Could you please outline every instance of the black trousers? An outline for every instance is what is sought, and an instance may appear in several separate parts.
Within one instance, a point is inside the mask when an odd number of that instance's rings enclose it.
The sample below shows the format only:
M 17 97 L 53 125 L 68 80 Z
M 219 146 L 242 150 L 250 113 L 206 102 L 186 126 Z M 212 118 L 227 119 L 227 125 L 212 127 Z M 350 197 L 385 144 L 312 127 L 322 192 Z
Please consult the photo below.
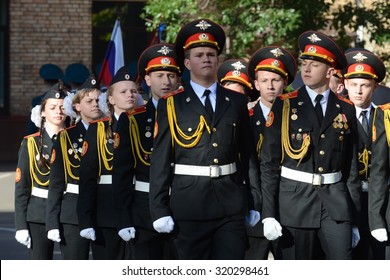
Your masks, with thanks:
M 112 228 L 97 227 L 95 230 L 96 236 L 96 240 L 91 242 L 92 255 L 94 260 L 121 260 L 125 259 L 126 246 L 126 242 L 123 241 L 118 234 L 117 230 Z
M 200 260 L 213 259 L 217 260 L 230 259 L 244 259 L 244 257 L 246 246 L 246 234 L 244 221 L 244 217 L 241 215 L 235 215 L 213 220 L 193 221 L 176 221 L 177 230 L 177 234 L 174 240 L 178 254 L 178 259 L 195 260 Z
M 31 248 L 28 250 L 30 259 L 35 260 L 53 260 L 54 242 L 48 239 L 46 229 L 44 224 L 38 223 L 34 223 L 28 222 L 29 230 L 31 241 Z
M 165 251 L 165 242 L 168 235 L 159 233 L 155 231 L 137 227 L 136 230 L 136 236 L 134 240 L 131 240 L 131 259 L 138 260 L 160 260 L 164 259 Z
M 61 230 L 60 228 L 61 235 L 61 239 L 60 246 L 61 252 L 63 259 L 68 260 L 85 260 L 89 259 L 90 244 L 90 240 L 80 236 L 80 230 L 78 225 L 65 224 L 61 224 Z
M 321 221 L 320 228 L 296 228 L 283 226 L 283 234 L 280 239 L 280 243 L 282 258 L 288 260 L 304 260 L 317 259 L 322 249 L 326 259 L 333 260 L 348 260 L 352 259 L 352 227 L 350 222 L 336 222 L 329 217 L 326 210 L 322 207 Z M 318 244 L 321 248 L 317 248 Z

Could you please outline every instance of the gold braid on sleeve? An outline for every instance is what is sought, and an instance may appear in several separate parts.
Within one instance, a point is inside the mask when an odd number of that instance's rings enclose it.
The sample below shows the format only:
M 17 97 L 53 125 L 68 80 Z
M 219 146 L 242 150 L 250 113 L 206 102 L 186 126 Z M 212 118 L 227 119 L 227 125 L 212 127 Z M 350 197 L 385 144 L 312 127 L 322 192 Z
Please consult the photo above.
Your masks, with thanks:
M 200 115 L 200 120 L 197 128 L 195 132 L 191 135 L 186 135 L 180 128 L 177 123 L 177 121 L 175 109 L 173 96 L 167 97 L 167 113 L 168 121 L 172 137 L 172 146 L 175 142 L 184 148 L 191 148 L 196 146 L 199 142 L 202 136 L 205 129 L 205 127 L 210 135 L 211 131 L 203 115 Z M 179 137 L 187 141 L 194 139 L 193 141 L 187 144 L 183 143 L 179 138 Z
M 140 136 L 138 124 L 134 116 L 129 117 L 129 124 L 130 138 L 133 154 L 134 155 L 138 155 L 133 159 L 135 159 L 135 163 L 134 167 L 136 167 L 137 161 L 137 157 L 145 166 L 150 166 L 150 162 L 148 162 L 142 157 L 141 152 L 145 155 L 151 155 L 151 152 L 146 151 L 143 147 L 140 138 Z
M 36 163 L 39 161 L 39 157 L 37 160 L 34 155 L 38 155 L 40 156 L 39 150 L 34 139 L 34 137 L 31 137 L 27 139 L 27 146 L 29 157 L 29 168 L 31 179 L 32 185 L 34 181 L 38 183 L 39 185 L 44 186 L 48 186 L 49 184 L 49 178 L 47 181 L 43 182 L 40 180 L 36 172 L 43 176 L 48 176 L 50 172 L 50 165 L 45 165 L 48 170 L 46 173 L 41 171 L 40 166 Z
M 67 184 L 67 175 L 76 180 L 79 180 L 79 177 L 73 174 L 72 169 L 72 168 L 76 168 L 76 169 L 80 167 L 80 165 L 81 164 L 77 165 L 72 164 L 69 158 L 67 149 L 68 145 L 67 145 L 68 143 L 71 148 L 69 149 L 72 149 L 76 159 L 80 162 L 80 158 L 77 153 L 77 152 L 74 148 L 72 143 L 66 130 L 61 133 L 60 134 L 60 140 L 61 150 L 63 158 L 64 169 L 65 177 L 65 181 Z
M 103 162 L 104 166 L 108 171 L 112 171 L 112 164 L 110 165 L 111 160 L 112 161 L 113 157 L 113 153 L 110 152 L 107 145 L 107 141 L 106 136 L 104 122 L 100 120 L 97 124 L 97 148 L 99 167 L 99 177 L 101 174 L 101 162 Z
M 288 128 L 289 128 L 289 117 L 290 105 L 290 101 L 288 98 L 284 100 L 283 105 L 282 119 L 281 136 L 282 151 L 282 155 L 281 164 L 284 160 L 284 153 L 286 153 L 290 158 L 298 160 L 299 158 L 298 166 L 300 162 L 303 159 L 307 152 L 310 145 L 310 141 L 311 139 L 309 134 L 305 137 L 304 137 L 302 145 L 300 149 L 293 149 L 293 148 L 290 143 Z

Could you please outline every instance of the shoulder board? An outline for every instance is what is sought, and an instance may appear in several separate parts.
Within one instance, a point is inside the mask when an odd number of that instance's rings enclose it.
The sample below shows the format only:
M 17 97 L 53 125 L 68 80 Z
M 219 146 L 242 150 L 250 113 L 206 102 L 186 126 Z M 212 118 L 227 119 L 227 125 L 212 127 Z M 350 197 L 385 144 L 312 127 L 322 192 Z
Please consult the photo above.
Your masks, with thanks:
M 40 135 L 40 132 L 36 132 L 36 133 L 31 134 L 24 137 L 24 138 L 28 138 L 38 136 Z
M 377 106 L 380 107 L 382 111 L 389 109 L 390 109 L 390 103 L 387 103 L 385 104 Z
M 291 92 L 280 95 L 279 98 L 282 100 L 293 98 L 296 98 L 298 95 L 298 91 L 293 91 L 295 92 Z
M 177 88 L 177 90 L 167 94 L 162 97 L 163 99 L 167 99 L 169 97 L 175 95 L 184 91 L 184 87 L 180 86 L 178 90 Z
M 77 124 L 73 125 L 69 127 L 65 128 L 65 130 L 68 130 L 73 128 L 77 126 L 75 125 Z
M 146 106 L 144 105 L 140 105 L 142 106 L 139 106 L 135 108 L 130 109 L 126 111 L 126 115 L 128 116 L 135 115 L 141 113 L 146 112 Z
M 337 95 L 338 99 L 347 103 L 351 105 L 354 105 L 352 101 L 347 98 L 340 96 Z
M 110 120 L 110 116 L 108 116 L 97 120 L 91 121 L 90 124 L 96 123 L 102 121 L 109 121 Z

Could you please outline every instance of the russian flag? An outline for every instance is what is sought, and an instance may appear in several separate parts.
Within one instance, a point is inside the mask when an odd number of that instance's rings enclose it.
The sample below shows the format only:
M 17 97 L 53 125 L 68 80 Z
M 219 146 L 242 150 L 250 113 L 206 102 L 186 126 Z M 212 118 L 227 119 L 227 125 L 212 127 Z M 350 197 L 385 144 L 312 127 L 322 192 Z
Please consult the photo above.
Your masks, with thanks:
M 119 19 L 117 19 L 115 23 L 109 44 L 106 52 L 105 57 L 102 63 L 101 69 L 98 77 L 98 81 L 103 83 L 107 86 L 109 85 L 113 77 L 119 68 L 125 65 L 124 64 L 123 43 L 122 38 L 122 33 Z

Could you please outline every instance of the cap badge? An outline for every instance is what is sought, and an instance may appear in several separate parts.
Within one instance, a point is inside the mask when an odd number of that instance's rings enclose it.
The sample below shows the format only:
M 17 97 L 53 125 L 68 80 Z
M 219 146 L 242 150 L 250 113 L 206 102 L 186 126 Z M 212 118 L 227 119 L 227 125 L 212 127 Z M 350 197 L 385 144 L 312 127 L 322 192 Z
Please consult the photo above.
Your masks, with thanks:
M 232 75 L 237 77 L 241 76 L 241 72 L 238 70 L 234 70 L 232 73 Z
M 92 85 L 95 85 L 96 84 L 96 80 L 94 79 L 92 79 L 91 82 Z
M 162 58 L 161 60 L 161 64 L 166 65 L 170 65 L 171 64 L 171 60 L 170 59 L 165 57 L 166 58 Z
M 280 64 L 278 60 L 273 60 L 272 62 L 272 66 L 279 67 L 280 67 Z
M 277 57 L 283 55 L 283 52 L 279 49 L 281 48 L 277 48 L 270 51 L 275 57 Z
M 207 21 L 203 20 L 201 21 L 196 25 L 194 25 L 202 30 L 206 30 L 208 27 L 212 27 L 211 26 Z
M 55 95 L 55 98 L 58 98 L 56 99 L 60 98 L 60 93 L 58 91 Z
M 368 58 L 365 56 L 360 52 L 356 54 L 353 58 L 354 59 L 358 62 L 362 62 L 366 59 Z
M 125 77 L 123 77 L 127 80 L 131 79 L 130 78 L 130 75 L 129 74 L 125 74 Z
M 316 53 L 317 51 L 315 47 L 314 46 L 310 46 L 308 50 L 309 53 Z
M 241 63 L 241 61 L 238 61 L 236 62 L 232 64 L 231 64 L 236 70 L 240 70 L 244 68 L 246 68 L 244 64 Z
M 162 55 L 166 55 L 170 53 L 171 52 L 173 51 L 168 47 L 164 45 L 161 49 L 156 52 L 158 52 L 164 54 Z
M 322 40 L 314 33 L 313 34 L 308 37 L 307 38 L 313 43 L 315 43 Z
M 364 66 L 359 64 L 359 66 L 358 64 L 355 68 L 355 71 L 359 72 L 364 71 Z
M 207 34 L 203 33 L 199 35 L 199 39 L 202 40 L 209 40 L 209 36 Z

